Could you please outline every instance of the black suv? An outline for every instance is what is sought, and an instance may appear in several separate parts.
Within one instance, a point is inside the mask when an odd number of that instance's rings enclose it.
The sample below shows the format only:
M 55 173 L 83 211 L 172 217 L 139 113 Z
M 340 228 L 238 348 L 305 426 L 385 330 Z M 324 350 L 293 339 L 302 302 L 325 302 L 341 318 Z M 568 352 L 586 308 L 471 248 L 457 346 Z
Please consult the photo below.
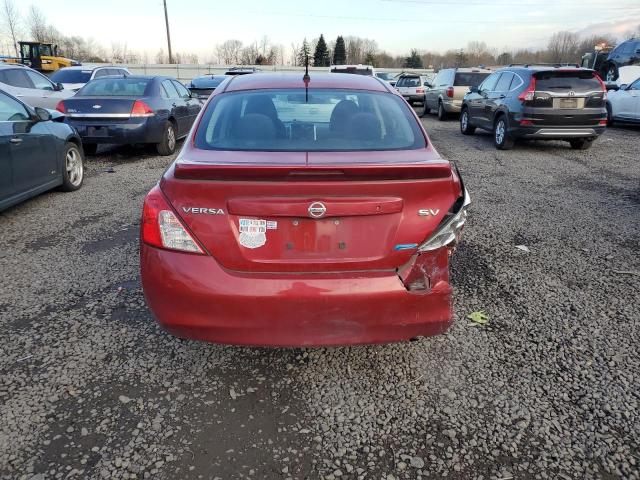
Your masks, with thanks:
M 640 39 L 630 39 L 620 44 L 610 52 L 602 67 L 601 73 L 602 72 L 607 82 L 612 82 L 618 79 L 619 75 L 619 68 L 628 65 L 640 65 Z
M 500 149 L 511 149 L 516 139 L 566 140 L 575 149 L 587 149 L 606 127 L 606 87 L 594 70 L 576 67 L 532 65 L 513 65 L 494 72 L 478 87 L 471 87 L 463 100 L 460 121 L 461 132 L 466 135 L 472 135 L 477 127 L 493 132 L 495 145 Z

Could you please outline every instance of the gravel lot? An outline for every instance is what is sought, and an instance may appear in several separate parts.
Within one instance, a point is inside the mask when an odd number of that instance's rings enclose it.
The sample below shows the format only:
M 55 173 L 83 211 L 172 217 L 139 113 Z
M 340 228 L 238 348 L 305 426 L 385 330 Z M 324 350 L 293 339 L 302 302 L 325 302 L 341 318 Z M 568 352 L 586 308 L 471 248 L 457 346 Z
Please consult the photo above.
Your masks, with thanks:
M 440 123 L 433 116 L 423 120 L 442 156 L 458 161 L 474 203 L 464 239 L 452 262 L 456 323 L 446 335 L 398 345 L 346 348 L 274 350 L 226 347 L 176 339 L 158 329 L 145 305 L 138 273 L 138 222 L 143 197 L 170 161 L 136 149 L 118 149 L 89 159 L 86 183 L 78 193 L 48 193 L 0 214 L 0 354 L 0 478 L 117 478 L 396 479 L 413 478 L 494 479 L 640 478 L 640 321 L 640 128 L 612 127 L 588 152 L 573 151 L 563 143 L 530 143 L 505 152 L 494 150 L 490 136 L 461 137 L 456 121 Z M 481 309 L 491 318 L 486 326 L 473 325 L 465 316 Z

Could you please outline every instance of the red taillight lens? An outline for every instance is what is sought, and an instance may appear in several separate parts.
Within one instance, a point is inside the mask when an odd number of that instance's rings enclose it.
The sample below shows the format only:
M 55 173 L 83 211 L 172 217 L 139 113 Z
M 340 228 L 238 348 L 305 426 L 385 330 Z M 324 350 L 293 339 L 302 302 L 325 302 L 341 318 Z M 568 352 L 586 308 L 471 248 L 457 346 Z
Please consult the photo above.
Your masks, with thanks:
M 530 101 L 532 101 L 534 98 L 536 87 L 536 81 L 535 77 L 532 76 L 530 82 L 530 83 L 526 90 L 523 91 L 518 97 L 521 102 Z
M 141 224 L 141 237 L 143 242 L 154 247 L 192 253 L 203 254 L 202 250 L 177 217 L 168 203 L 159 187 L 155 186 L 147 195 L 144 202 Z
M 59 101 L 56 106 L 56 110 L 62 113 L 66 113 L 66 108 L 63 101 Z
M 421 94 L 425 92 L 426 91 L 422 88 L 417 88 L 416 91 L 416 93 Z
M 452 98 L 454 97 L 454 87 L 449 87 L 446 89 L 446 93 L 447 97 Z
M 606 126 L 608 123 L 606 119 L 599 121 L 599 125 L 604 126 Z
M 140 100 L 136 100 L 132 106 L 131 115 L 133 117 L 146 117 L 154 115 L 153 110 L 144 102 Z
M 520 120 L 520 122 L 519 122 L 521 126 L 529 126 L 533 125 L 533 122 L 530 120 Z
M 594 72 L 594 78 L 596 78 L 600 84 L 601 88 L 603 92 L 603 100 L 606 100 L 607 98 L 607 89 L 605 84 L 597 72 Z

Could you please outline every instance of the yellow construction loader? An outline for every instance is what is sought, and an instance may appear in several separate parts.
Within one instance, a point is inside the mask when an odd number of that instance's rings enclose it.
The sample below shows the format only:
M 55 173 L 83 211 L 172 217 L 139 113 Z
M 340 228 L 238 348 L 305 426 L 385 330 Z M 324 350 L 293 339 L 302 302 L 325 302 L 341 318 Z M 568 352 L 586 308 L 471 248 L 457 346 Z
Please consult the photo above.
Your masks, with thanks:
M 49 43 L 18 41 L 20 49 L 20 58 L 10 57 L 2 57 L 0 60 L 6 63 L 19 63 L 27 65 L 46 74 L 54 72 L 61 68 L 71 66 L 82 65 L 78 62 L 64 57 L 59 53 L 57 45 Z

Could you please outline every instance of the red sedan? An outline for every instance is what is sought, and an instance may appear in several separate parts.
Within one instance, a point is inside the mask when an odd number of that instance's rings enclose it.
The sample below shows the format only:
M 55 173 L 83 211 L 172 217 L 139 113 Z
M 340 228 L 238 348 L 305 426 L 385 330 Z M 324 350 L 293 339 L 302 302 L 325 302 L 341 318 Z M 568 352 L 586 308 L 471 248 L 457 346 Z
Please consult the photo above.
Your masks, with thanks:
M 393 342 L 445 332 L 452 320 L 452 291 L 447 264 L 465 223 L 469 198 L 458 172 L 435 151 L 413 110 L 394 89 L 376 78 L 345 74 L 313 75 L 310 80 L 290 75 L 263 74 L 232 77 L 219 86 L 202 110 L 180 154 L 145 199 L 141 229 L 141 273 L 146 300 L 162 327 L 177 336 L 229 344 L 281 346 L 334 345 Z

